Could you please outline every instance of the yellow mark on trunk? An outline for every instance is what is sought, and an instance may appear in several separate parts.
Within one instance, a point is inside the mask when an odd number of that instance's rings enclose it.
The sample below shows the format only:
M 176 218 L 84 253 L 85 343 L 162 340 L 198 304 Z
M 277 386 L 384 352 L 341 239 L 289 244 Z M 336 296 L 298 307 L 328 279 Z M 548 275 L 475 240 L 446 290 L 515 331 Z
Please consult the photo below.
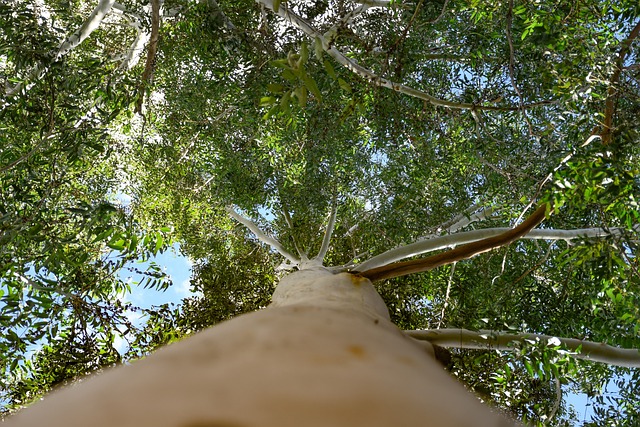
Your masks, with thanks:
M 363 283 L 368 281 L 369 280 L 359 275 L 354 274 L 350 274 L 351 279 L 352 283 L 355 287 L 360 287 Z
M 362 347 L 358 345 L 352 345 L 347 348 L 347 349 L 349 353 L 350 353 L 357 358 L 362 359 L 366 358 L 366 353 L 363 347 Z

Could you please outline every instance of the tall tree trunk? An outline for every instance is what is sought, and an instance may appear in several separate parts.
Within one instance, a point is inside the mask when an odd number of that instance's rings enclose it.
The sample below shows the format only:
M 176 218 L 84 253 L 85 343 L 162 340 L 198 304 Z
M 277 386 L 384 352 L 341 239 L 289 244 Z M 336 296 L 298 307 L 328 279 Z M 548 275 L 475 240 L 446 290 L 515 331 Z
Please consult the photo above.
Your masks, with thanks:
M 390 322 L 386 307 L 369 280 L 349 273 L 333 274 L 322 266 L 288 275 L 279 284 L 269 308 L 233 319 L 159 351 L 145 359 L 113 370 L 56 393 L 18 414 L 7 423 L 7 427 L 43 425 L 54 427 L 91 426 L 171 427 L 292 426 L 502 426 L 511 424 L 487 408 L 446 374 L 425 348 L 408 338 Z

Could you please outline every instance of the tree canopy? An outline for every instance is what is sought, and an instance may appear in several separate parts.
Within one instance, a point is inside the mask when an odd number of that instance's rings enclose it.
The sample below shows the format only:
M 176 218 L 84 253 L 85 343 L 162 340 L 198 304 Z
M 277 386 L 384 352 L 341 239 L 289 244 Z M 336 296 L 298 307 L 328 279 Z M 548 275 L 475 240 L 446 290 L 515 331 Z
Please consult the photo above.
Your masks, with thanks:
M 552 336 L 584 340 L 622 349 L 640 349 L 640 266 L 637 255 L 639 237 L 640 7 L 634 0 L 536 1 L 270 0 L 132 1 L 10 0 L 0 3 L 0 72 L 4 87 L 0 107 L 0 402 L 7 413 L 80 376 L 147 354 L 155 348 L 242 313 L 266 307 L 278 278 L 298 265 L 283 252 L 301 259 L 326 248 L 325 264 L 363 272 L 381 260 L 393 262 L 494 236 L 524 221 L 539 204 L 553 206 L 539 227 L 510 245 L 417 274 L 377 282 L 394 322 L 402 329 L 528 334 L 512 352 L 495 350 L 450 348 L 446 367 L 482 399 L 514 417 L 547 425 L 637 425 L 639 365 L 617 366 L 572 358 L 581 348 L 570 349 Z M 190 286 L 199 293 L 178 305 L 142 309 L 122 300 L 131 287 L 123 274 L 174 244 L 195 263 Z M 568 392 L 584 392 L 595 399 L 593 421 L 572 412 L 565 404 Z M 165 289 L 172 284 L 153 263 L 137 286 Z M 256 225 L 280 244 L 278 251 L 238 221 Z M 128 342 L 128 352 L 120 355 L 113 343 L 120 337 Z M 131 311 L 146 315 L 142 327 L 130 322 Z M 335 227 L 330 246 L 323 247 L 325 230 Z M 603 391 L 615 384 L 618 391 L 613 397 Z

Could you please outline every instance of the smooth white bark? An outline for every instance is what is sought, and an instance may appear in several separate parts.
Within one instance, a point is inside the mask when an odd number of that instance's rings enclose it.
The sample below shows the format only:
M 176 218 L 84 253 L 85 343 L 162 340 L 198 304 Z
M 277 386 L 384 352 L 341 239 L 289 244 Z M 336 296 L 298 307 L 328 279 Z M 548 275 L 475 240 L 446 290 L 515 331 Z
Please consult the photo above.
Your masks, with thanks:
M 111 9 L 116 0 L 100 0 L 98 4 L 87 19 L 80 28 L 65 40 L 59 47 L 57 52 L 53 56 L 56 61 L 83 42 L 93 31 L 99 27 L 105 17 Z M 33 81 L 41 76 L 45 69 L 42 64 L 36 64 L 28 74 L 27 81 Z M 14 96 L 22 89 L 22 84 L 18 83 L 12 87 L 6 89 L 6 96 Z
M 87 19 L 80 29 L 79 29 L 62 43 L 56 55 L 56 59 L 57 59 L 66 54 L 83 42 L 91 33 L 99 27 L 105 17 L 111 9 L 116 0 L 100 0 L 98 4 Z
M 451 225 L 442 230 L 448 233 L 452 233 L 457 231 L 475 222 L 482 221 L 487 219 L 491 217 L 497 210 L 493 207 L 489 207 L 471 215 L 464 215 L 456 221 Z
M 237 213 L 232 207 L 228 206 L 226 210 L 232 217 L 246 227 L 262 242 L 270 246 L 292 263 L 294 267 L 299 264 L 300 260 L 286 250 L 279 241 L 272 237 L 267 235 L 253 222 Z
M 129 70 L 136 66 L 139 61 L 144 48 L 149 41 L 151 32 L 146 29 L 142 23 L 140 16 L 133 14 L 127 11 L 126 7 L 118 3 L 114 3 L 113 8 L 117 12 L 122 14 L 128 25 L 136 31 L 136 37 L 125 54 L 120 57 L 121 62 L 120 69 Z
M 326 41 L 326 43 L 331 44 L 339 29 L 339 28 L 347 26 L 352 23 L 355 18 L 368 10 L 372 6 L 368 4 L 362 4 L 350 12 L 341 17 L 331 28 L 324 33 L 323 37 Z
M 57 427 L 172 427 L 221 426 L 268 427 L 439 426 L 446 427 L 505 426 L 510 424 L 486 407 L 447 374 L 428 353 L 389 322 L 384 304 L 368 280 L 348 273 L 334 275 L 323 269 L 292 274 L 283 280 L 274 295 L 274 304 L 265 310 L 245 315 L 211 328 L 183 341 L 169 346 L 142 360 L 109 371 L 57 392 L 16 415 L 5 423 L 6 427 L 40 426 Z
M 407 331 L 406 333 L 413 338 L 423 340 L 442 347 L 472 349 L 487 349 L 507 351 L 514 351 L 519 349 L 518 344 L 541 342 L 550 346 L 556 347 L 561 343 L 570 351 L 571 356 L 581 359 L 600 362 L 623 367 L 640 367 L 640 349 L 624 349 L 590 341 L 539 334 L 529 333 L 521 333 L 517 334 L 487 330 L 473 331 L 462 329 L 437 329 L 435 330 L 425 330 Z
M 357 266 L 354 271 L 361 272 L 386 265 L 403 259 L 433 251 L 439 250 L 477 241 L 507 232 L 510 228 L 499 227 L 458 233 L 420 241 L 393 249 L 371 258 Z M 543 229 L 532 230 L 521 239 L 554 240 L 562 240 L 569 241 L 577 239 L 594 238 L 601 238 L 609 236 L 618 236 L 623 234 L 625 230 L 620 228 L 589 228 L 585 229 L 565 230 Z M 635 231 L 640 231 L 640 226 L 633 227 Z
M 334 201 L 332 208 L 329 218 L 328 225 L 327 225 L 319 253 L 315 258 L 315 260 L 320 262 L 321 265 L 323 261 L 329 248 L 333 232 L 335 228 L 337 209 L 336 203 Z

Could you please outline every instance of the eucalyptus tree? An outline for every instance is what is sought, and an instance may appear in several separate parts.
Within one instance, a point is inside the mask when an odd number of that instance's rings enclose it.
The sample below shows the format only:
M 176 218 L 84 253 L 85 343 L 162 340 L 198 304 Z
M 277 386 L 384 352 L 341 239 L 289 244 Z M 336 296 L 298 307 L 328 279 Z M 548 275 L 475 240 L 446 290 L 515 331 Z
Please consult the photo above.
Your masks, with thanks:
M 158 309 L 147 328 L 132 337 L 131 357 L 245 311 L 264 307 L 282 271 L 309 266 L 310 253 L 321 253 L 324 264 L 362 273 L 420 254 L 499 238 L 539 200 L 553 202 L 554 213 L 522 240 L 464 262 L 447 252 L 431 260 L 450 264 L 410 277 L 373 276 L 394 322 L 415 337 L 454 347 L 447 367 L 487 401 L 496 402 L 517 418 L 563 424 L 562 391 L 574 388 L 597 393 L 592 384 L 605 384 L 614 372 L 607 367 L 575 362 L 567 354 L 602 358 L 603 362 L 632 366 L 638 342 L 637 201 L 637 59 L 638 7 L 635 2 L 529 3 L 339 1 L 333 2 L 222 1 L 121 4 L 104 0 L 81 16 L 62 13 L 49 2 L 37 4 L 53 13 L 52 25 L 36 30 L 37 11 L 27 2 L 14 2 L 23 13 L 5 15 L 20 32 L 5 32 L 5 74 L 23 79 L 8 85 L 7 109 L 33 127 L 29 105 L 36 102 L 44 112 L 51 92 L 72 99 L 69 110 L 101 118 L 89 131 L 109 130 L 107 138 L 84 138 L 106 148 L 99 164 L 85 149 L 74 169 L 57 167 L 65 142 L 57 133 L 51 142 L 53 156 L 41 149 L 30 127 L 8 126 L 16 152 L 4 162 L 27 173 L 35 153 L 42 162 L 34 171 L 70 170 L 101 175 L 100 163 L 114 178 L 103 185 L 74 178 L 86 196 L 132 228 L 118 232 L 109 222 L 95 233 L 83 222 L 72 234 L 89 234 L 94 256 L 75 264 L 103 269 L 102 264 L 90 262 L 105 241 L 135 258 L 139 240 L 155 251 L 163 247 L 161 238 L 134 238 L 141 229 L 169 227 L 198 266 L 192 283 L 205 294 L 176 310 Z M 129 209 L 114 209 L 106 196 L 122 190 L 134 196 Z M 51 296 L 65 289 L 47 264 L 41 279 L 52 279 Z M 23 266 L 55 251 L 44 246 L 24 258 Z M 60 109 L 62 129 L 73 129 L 73 114 Z M 50 372 L 48 353 L 40 352 L 40 372 Z M 593 353 L 590 342 L 610 344 L 603 354 Z M 147 45 L 147 63 L 136 63 L 142 45 Z M 12 325 L 31 326 L 25 311 Z M 90 71 L 81 67 L 89 58 L 101 58 Z M 627 423 L 634 424 L 632 404 L 627 400 Z M 20 46 L 37 46 L 41 55 L 21 51 Z M 36 42 L 20 40 L 16 34 L 40 37 Z M 92 211 L 85 216 L 99 222 L 104 217 Z M 464 348 L 500 348 L 499 353 Z M 632 375 L 625 389 L 637 387 Z M 121 285 L 102 282 L 108 290 Z M 251 234 L 234 221 L 250 226 Z M 413 272 L 414 263 L 401 266 Z

